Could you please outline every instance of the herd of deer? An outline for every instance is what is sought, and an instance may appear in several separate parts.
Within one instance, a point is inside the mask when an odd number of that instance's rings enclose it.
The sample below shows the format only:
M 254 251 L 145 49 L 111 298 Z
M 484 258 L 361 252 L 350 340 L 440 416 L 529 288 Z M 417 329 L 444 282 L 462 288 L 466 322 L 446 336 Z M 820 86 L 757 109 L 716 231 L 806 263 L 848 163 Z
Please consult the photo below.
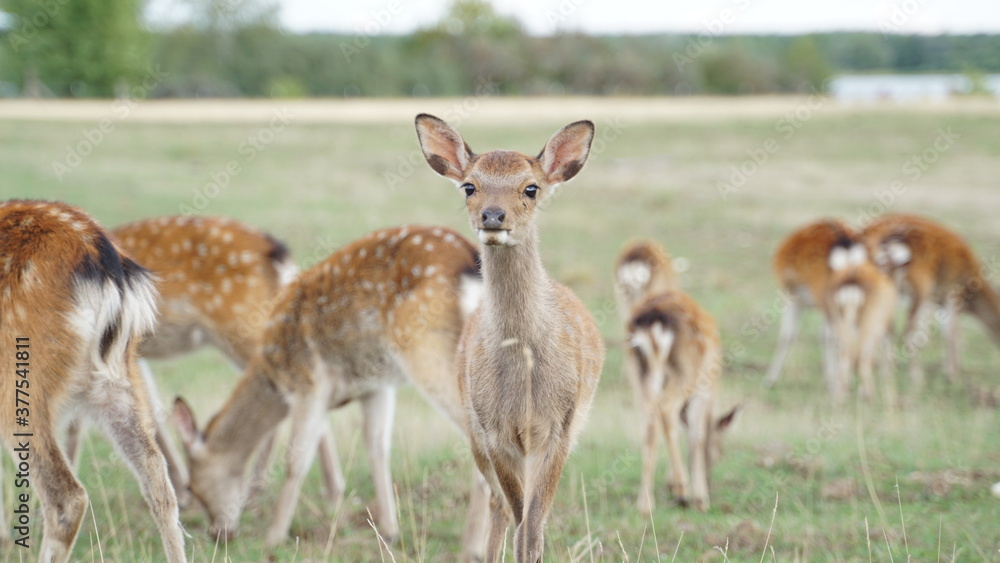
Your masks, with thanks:
M 284 245 L 267 234 L 233 221 L 215 218 L 168 217 L 140 221 L 107 233 L 87 214 L 66 204 L 15 200 L 0 205 L 0 343 L 30 342 L 30 375 L 0 378 L 0 389 L 8 398 L 23 386 L 31 396 L 29 424 L 15 425 L 15 401 L 0 401 L 0 429 L 9 452 L 25 445 L 19 436 L 30 436 L 30 481 L 39 498 L 44 521 L 40 561 L 67 561 L 89 502 L 73 470 L 84 419 L 103 429 L 135 474 L 158 526 L 169 561 L 186 561 L 178 506 L 194 501 L 207 511 L 213 536 L 228 539 L 236 532 L 242 510 L 266 479 L 276 428 L 287 418 L 291 424 L 284 481 L 265 544 L 275 546 L 287 537 L 303 480 L 318 454 L 327 501 L 337 503 L 346 489 L 326 411 L 358 399 L 363 409 L 363 433 L 376 495 L 374 519 L 381 538 L 389 542 L 400 533 L 388 457 L 397 386 L 412 384 L 468 439 L 476 466 L 461 550 L 461 559 L 497 561 L 505 547 L 508 526 L 514 525 L 513 550 L 517 561 L 541 561 L 544 528 L 564 465 L 587 416 L 604 362 L 604 341 L 591 315 L 573 292 L 548 277 L 540 257 L 535 211 L 556 186 L 575 177 L 588 157 L 595 126 L 589 121 L 574 122 L 553 135 L 536 157 L 506 150 L 474 154 L 456 130 L 437 118 L 423 113 L 415 118 L 419 144 L 431 169 L 459 186 L 480 248 L 448 228 L 408 226 L 377 231 L 347 245 L 305 272 L 298 272 Z M 790 298 L 768 382 L 776 381 L 803 306 L 817 305 L 826 316 L 824 372 L 834 398 L 844 398 L 849 370 L 857 364 L 864 394 L 872 395 L 871 362 L 888 335 L 898 287 L 912 297 L 906 337 L 918 332 L 932 302 L 949 310 L 949 375 L 957 373 L 954 315 L 966 308 L 982 319 L 1000 341 L 1000 301 L 984 282 L 980 265 L 958 237 L 924 219 L 889 217 L 858 234 L 836 220 L 818 223 L 793 234 L 780 249 L 774 266 Z M 708 478 L 722 432 L 733 422 L 739 407 L 716 419 L 713 408 L 722 368 L 718 330 L 712 317 L 679 287 L 668 256 L 656 243 L 641 241 L 627 245 L 615 266 L 615 286 L 627 337 L 626 367 L 643 415 L 644 445 L 639 510 L 651 511 L 657 430 L 662 426 L 670 457 L 669 489 L 679 502 L 704 510 L 709 506 Z M 203 428 L 184 399 L 175 400 L 172 415 L 183 444 L 184 460 L 175 451 L 145 358 L 165 358 L 207 345 L 218 347 L 244 374 L 227 401 Z M 681 461 L 681 428 L 688 432 L 689 468 Z M 910 371 L 917 378 L 921 367 L 913 356 Z

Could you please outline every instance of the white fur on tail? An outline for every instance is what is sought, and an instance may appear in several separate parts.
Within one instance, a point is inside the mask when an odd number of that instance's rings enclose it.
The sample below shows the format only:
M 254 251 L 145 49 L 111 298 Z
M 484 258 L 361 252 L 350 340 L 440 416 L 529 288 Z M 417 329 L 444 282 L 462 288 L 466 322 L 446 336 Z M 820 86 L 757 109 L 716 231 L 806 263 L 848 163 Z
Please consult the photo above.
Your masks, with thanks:
M 894 241 L 885 245 L 885 252 L 889 262 L 892 266 L 896 267 L 904 265 L 910 262 L 912 255 L 910 248 L 904 243 L 898 241 Z
M 142 273 L 123 281 L 123 288 L 121 294 L 112 279 L 106 279 L 102 284 L 91 281 L 78 281 L 75 287 L 75 307 L 69 315 L 69 323 L 91 351 L 91 362 L 99 373 L 108 373 L 108 367 L 100 352 L 100 340 L 107 330 L 113 329 L 115 321 L 120 323 L 118 335 L 105 357 L 113 360 L 124 357 L 130 339 L 139 337 L 152 331 L 156 323 L 157 313 L 156 303 L 157 291 L 154 283 L 148 274 Z
M 618 279 L 620 283 L 629 287 L 634 290 L 638 290 L 644 288 L 651 278 L 651 271 L 649 265 L 640 261 L 633 261 L 623 264 L 620 268 L 618 274 Z
M 462 275 L 460 283 L 460 292 L 459 301 L 463 322 L 468 320 L 478 307 L 483 297 L 485 289 L 483 281 L 481 278 L 466 275 Z
M 657 322 L 650 326 L 648 330 L 637 331 L 632 337 L 630 342 L 632 346 L 638 348 L 645 357 L 652 363 L 661 364 L 665 362 L 669 356 L 675 339 L 675 335 L 673 331 L 664 327 L 661 323 Z
M 836 246 L 831 251 L 828 258 L 828 264 L 832 271 L 839 271 L 851 266 L 858 266 L 866 261 L 867 257 L 867 252 L 864 246 L 859 244 L 854 244 L 849 247 Z
M 273 263 L 274 267 L 278 274 L 280 286 L 285 286 L 289 284 L 297 278 L 299 273 L 299 268 L 290 258 Z

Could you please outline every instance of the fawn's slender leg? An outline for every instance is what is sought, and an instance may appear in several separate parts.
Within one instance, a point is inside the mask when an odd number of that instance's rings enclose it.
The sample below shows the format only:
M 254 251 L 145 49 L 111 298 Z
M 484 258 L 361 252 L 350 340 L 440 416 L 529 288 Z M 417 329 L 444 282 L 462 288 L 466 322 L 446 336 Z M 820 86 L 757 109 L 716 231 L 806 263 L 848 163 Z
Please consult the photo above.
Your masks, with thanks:
M 642 460 L 642 471 L 637 501 L 637 505 L 641 514 L 648 515 L 654 506 L 655 491 L 653 481 L 656 463 L 656 449 L 660 420 L 655 404 L 647 398 L 642 427 L 643 435 Z
M 785 363 L 789 349 L 795 341 L 801 320 L 801 305 L 793 298 L 786 300 L 787 305 L 783 311 L 779 331 L 777 347 L 766 375 L 764 382 L 767 387 L 773 386 L 779 378 Z
M 395 506 L 395 499 L 389 465 L 389 456 L 391 445 L 391 431 L 396 399 L 395 387 L 384 387 L 363 397 L 362 402 L 364 434 L 376 495 L 377 512 L 375 516 L 379 529 L 379 533 L 388 541 L 398 537 L 399 530 Z
M 288 534 L 303 481 L 315 455 L 323 430 L 324 419 L 327 408 L 328 394 L 327 389 L 315 389 L 311 392 L 302 394 L 291 399 L 292 426 L 287 453 L 287 470 L 273 521 L 266 535 L 266 546 L 273 547 L 282 542 Z
M 680 415 L 681 405 L 675 402 L 664 406 L 661 412 L 661 421 L 666 438 L 670 465 L 669 486 L 672 494 L 680 504 L 687 505 L 689 493 L 688 486 L 688 473 L 685 465 L 680 442 L 681 422 Z

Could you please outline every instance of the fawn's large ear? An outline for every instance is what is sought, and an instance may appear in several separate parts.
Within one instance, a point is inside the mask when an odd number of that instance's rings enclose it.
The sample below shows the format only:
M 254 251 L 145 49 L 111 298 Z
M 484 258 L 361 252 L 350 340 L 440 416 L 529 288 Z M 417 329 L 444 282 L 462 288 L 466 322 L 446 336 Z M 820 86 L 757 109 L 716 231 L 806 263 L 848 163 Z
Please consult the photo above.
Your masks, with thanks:
M 420 114 L 416 117 L 415 124 L 420 146 L 426 160 L 432 169 L 440 175 L 458 182 L 462 180 L 466 169 L 474 154 L 458 132 L 444 121 L 434 116 L 427 114 Z
M 197 427 L 196 421 L 193 413 L 186 401 L 179 396 L 175 400 L 173 410 L 173 418 L 185 450 L 188 454 L 197 446 L 203 443 L 201 434 Z
M 585 120 L 573 123 L 556 132 L 548 141 L 538 157 L 547 182 L 554 185 L 571 179 L 580 171 L 587 159 L 595 131 L 594 123 Z

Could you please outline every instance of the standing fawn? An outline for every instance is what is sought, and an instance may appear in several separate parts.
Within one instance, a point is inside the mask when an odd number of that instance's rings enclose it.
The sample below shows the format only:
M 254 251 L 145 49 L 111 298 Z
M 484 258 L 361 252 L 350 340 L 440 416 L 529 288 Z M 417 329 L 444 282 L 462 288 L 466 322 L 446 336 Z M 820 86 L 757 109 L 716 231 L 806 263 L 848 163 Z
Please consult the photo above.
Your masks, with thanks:
M 591 314 L 569 289 L 553 281 L 545 272 L 539 253 L 535 211 L 557 184 L 574 178 L 586 161 L 595 130 L 590 121 L 574 122 L 553 135 L 537 157 L 500 149 L 476 156 L 455 129 L 436 117 L 421 113 L 415 123 L 421 148 L 432 170 L 461 186 L 472 227 L 482 244 L 483 302 L 464 328 L 458 357 L 463 397 L 469 419 L 470 440 L 475 462 L 492 487 L 492 512 L 486 561 L 497 561 L 505 542 L 505 532 L 512 516 L 515 524 L 514 545 L 515 561 L 541 561 L 544 543 L 543 531 L 566 460 L 587 416 L 603 365 L 604 344 Z
M 244 376 L 223 407 L 200 432 L 190 409 L 182 399 L 177 400 L 174 413 L 189 462 L 191 490 L 208 512 L 214 534 L 229 537 L 235 532 L 248 492 L 246 476 L 249 459 L 282 420 L 290 416 L 292 425 L 285 479 L 266 542 L 271 547 L 286 539 L 302 484 L 318 446 L 323 466 L 340 466 L 326 420 L 327 411 L 358 399 L 362 402 L 365 441 L 377 498 L 375 516 L 380 535 L 390 539 L 399 533 L 388 461 L 396 387 L 410 381 L 465 432 L 455 356 L 463 323 L 476 304 L 481 285 L 476 268 L 476 248 L 450 229 L 411 226 L 377 231 L 351 243 L 301 275 L 281 292 L 261 335 L 261 351 L 248 364 Z M 329 502 L 336 502 L 344 488 L 328 470 L 325 483 Z
M 182 507 L 187 503 L 187 473 L 169 437 L 162 408 L 146 358 L 165 359 L 188 353 L 208 344 L 215 346 L 241 371 L 257 349 L 261 330 L 280 289 L 295 277 L 297 270 L 285 245 L 268 234 L 233 220 L 224 218 L 175 216 L 141 220 L 113 229 L 112 234 L 129 256 L 157 275 L 159 291 L 157 323 L 153 334 L 139 345 L 139 368 L 146 378 L 157 428 L 157 440 L 167 460 L 170 477 Z M 71 424 L 67 449 L 70 460 L 74 459 L 78 442 L 79 425 Z
M 777 347 L 764 382 L 768 386 L 772 386 L 779 378 L 789 350 L 798 332 L 803 308 L 818 307 L 824 315 L 821 339 L 823 358 L 823 374 L 832 393 L 834 387 L 836 364 L 835 335 L 830 324 L 826 298 L 834 272 L 830 257 L 835 248 L 853 249 L 838 265 L 856 264 L 867 260 L 867 255 L 863 246 L 859 244 L 858 234 L 841 220 L 825 219 L 805 226 L 794 232 L 783 241 L 775 255 L 773 267 L 781 289 L 786 297 L 780 325 Z
M 58 438 L 72 412 L 93 418 L 109 437 L 136 476 L 159 530 L 169 562 L 186 561 L 176 498 L 168 478 L 165 460 L 157 445 L 144 381 L 134 364 L 137 341 L 154 326 L 156 289 L 150 274 L 121 252 L 94 220 L 80 210 L 64 204 L 29 201 L 12 201 L 0 204 L 0 344 L 7 352 L 2 357 L 17 361 L 17 372 L 0 379 L 0 390 L 6 398 L 0 407 L 0 427 L 5 445 L 22 467 L 29 466 L 19 498 L 38 492 L 44 523 L 39 561 L 60 562 L 68 560 L 88 505 L 88 495 L 73 473 Z
M 627 326 L 633 308 L 648 295 L 679 287 L 669 255 L 657 242 L 647 239 L 629 241 L 621 250 L 615 264 L 615 276 L 614 285 L 618 312 L 623 326 Z M 632 356 L 626 353 L 623 357 L 626 377 L 632 380 L 639 376 Z
M 637 502 L 640 512 L 647 516 L 652 509 L 654 493 L 652 479 L 656 463 L 657 428 L 661 426 L 667 442 L 670 467 L 669 486 L 672 494 L 683 506 L 692 503 L 699 511 L 709 509 L 709 478 L 712 466 L 721 453 L 721 434 L 733 421 L 738 411 L 738 407 L 717 420 L 713 419 L 713 404 L 721 374 L 721 351 L 716 322 L 689 296 L 677 288 L 649 295 L 634 308 L 626 328 L 630 346 L 629 351 L 637 367 L 633 383 L 637 400 L 643 411 L 643 468 Z M 681 457 L 680 435 L 682 422 L 687 425 L 690 477 Z
M 981 263 L 959 235 L 940 225 L 923 217 L 908 215 L 887 215 L 868 225 L 862 233 L 870 248 L 876 263 L 894 279 L 900 291 L 910 297 L 911 302 L 902 341 L 909 356 L 909 372 L 912 383 L 916 386 L 922 385 L 923 372 L 918 353 L 927 342 L 927 318 L 934 303 L 945 309 L 947 349 L 946 373 L 952 381 L 957 380 L 959 369 L 957 315 L 964 310 L 970 312 L 983 323 L 995 341 L 1000 345 L 1000 298 L 990 285 Z
M 887 407 L 892 408 L 895 402 L 895 383 L 891 355 L 891 328 L 898 295 L 892 280 L 868 260 L 852 263 L 851 249 L 836 247 L 830 256 L 831 268 L 834 272 L 826 298 L 826 308 L 836 340 L 837 368 L 831 389 L 834 403 L 843 403 L 850 385 L 850 374 L 857 370 L 859 377 L 859 392 L 864 399 L 874 399 L 873 364 L 876 354 L 880 357 L 883 398 Z

